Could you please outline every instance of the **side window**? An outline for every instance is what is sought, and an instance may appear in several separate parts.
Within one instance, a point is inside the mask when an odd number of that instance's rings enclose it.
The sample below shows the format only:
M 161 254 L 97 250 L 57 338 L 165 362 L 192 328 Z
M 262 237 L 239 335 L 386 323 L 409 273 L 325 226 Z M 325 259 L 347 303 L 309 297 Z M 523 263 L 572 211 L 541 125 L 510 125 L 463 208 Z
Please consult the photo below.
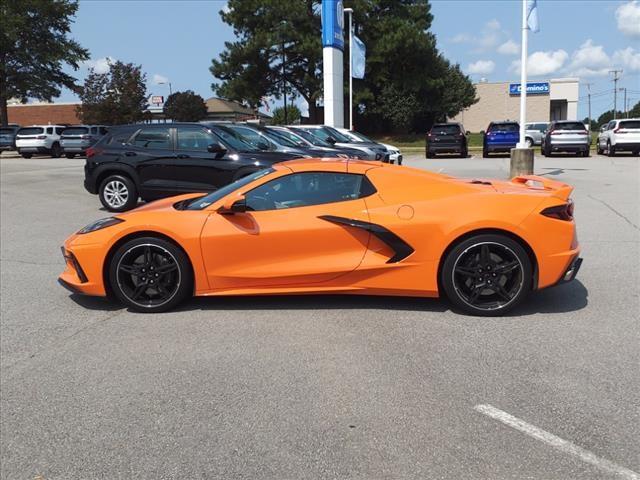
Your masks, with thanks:
M 237 131 L 243 138 L 243 139 L 249 143 L 253 146 L 261 150 L 274 150 L 274 148 L 270 141 L 263 136 L 258 132 L 252 129 L 246 128 L 238 128 Z
M 610 130 L 615 128 L 615 126 L 616 122 L 614 121 L 610 121 L 607 127 L 607 130 Z
M 90 133 L 93 134 L 97 134 L 97 127 L 91 127 L 90 129 Z
M 99 127 L 99 131 L 100 135 L 106 135 L 108 131 L 106 127 Z
M 121 145 L 128 144 L 130 139 L 132 135 L 132 130 L 124 130 L 126 131 L 119 132 L 115 131 L 111 137 L 107 142 L 110 145 Z
M 134 146 L 141 148 L 156 149 L 170 149 L 172 148 L 169 128 L 142 128 L 137 134 L 132 142 Z
M 246 194 L 247 209 L 251 211 L 261 211 L 301 207 L 354 200 L 360 198 L 363 179 L 363 175 L 326 172 L 303 172 L 280 177 L 256 188 Z
M 207 147 L 217 142 L 213 136 L 202 129 L 196 128 L 190 128 L 178 127 L 177 132 L 177 150 L 188 150 L 207 151 Z
M 49 134 L 53 134 L 53 127 L 47 127 L 46 129 L 46 133 Z
M 66 128 L 64 127 L 55 127 L 55 131 L 57 135 L 61 135 L 63 131 Z

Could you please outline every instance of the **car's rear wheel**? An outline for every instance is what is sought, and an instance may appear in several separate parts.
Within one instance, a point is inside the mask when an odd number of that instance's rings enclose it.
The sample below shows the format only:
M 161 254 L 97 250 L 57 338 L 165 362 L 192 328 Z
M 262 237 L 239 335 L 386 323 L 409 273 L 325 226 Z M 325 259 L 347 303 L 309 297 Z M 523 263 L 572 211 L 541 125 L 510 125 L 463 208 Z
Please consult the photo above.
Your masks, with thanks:
M 461 158 L 467 158 L 468 156 L 468 148 L 465 146 L 461 151 L 461 155 L 460 153 Z
M 191 265 L 187 256 L 182 250 L 172 243 L 164 239 L 152 237 L 142 237 L 128 241 L 119 248 L 112 257 L 109 267 L 109 281 L 111 289 L 115 296 L 125 305 L 136 311 L 152 313 L 166 311 L 176 306 L 192 294 L 193 290 L 193 277 Z
M 608 156 L 613 157 L 614 157 L 616 153 L 615 148 L 613 145 L 612 146 L 609 140 L 607 143 L 607 152 Z
M 596 152 L 598 155 L 602 155 L 603 153 L 603 148 L 602 150 L 599 140 L 596 145 Z
M 501 315 L 515 307 L 527 296 L 532 287 L 532 267 L 531 262 L 524 248 L 516 241 L 506 236 L 497 234 L 480 234 L 469 238 L 461 242 L 452 249 L 445 259 L 441 273 L 441 284 L 447 296 L 454 306 L 469 314 L 484 316 Z
M 137 205 L 138 195 L 136 187 L 134 183 L 129 177 L 122 175 L 110 175 L 102 181 L 99 187 L 99 193 L 100 201 L 107 210 L 114 212 L 121 212 L 129 210 L 133 208 Z
M 483 148 L 482 154 L 483 156 L 483 158 L 487 158 L 489 156 L 489 152 L 487 148 Z
M 28 159 L 32 158 L 32 154 L 28 153 L 22 153 L 21 155 L 23 158 Z
M 77 155 L 73 153 L 67 153 L 65 154 L 66 158 L 71 159 L 72 159 Z
M 58 143 L 54 143 L 51 148 L 51 157 L 53 158 L 57 158 L 61 157 L 62 153 L 62 149 L 60 145 Z

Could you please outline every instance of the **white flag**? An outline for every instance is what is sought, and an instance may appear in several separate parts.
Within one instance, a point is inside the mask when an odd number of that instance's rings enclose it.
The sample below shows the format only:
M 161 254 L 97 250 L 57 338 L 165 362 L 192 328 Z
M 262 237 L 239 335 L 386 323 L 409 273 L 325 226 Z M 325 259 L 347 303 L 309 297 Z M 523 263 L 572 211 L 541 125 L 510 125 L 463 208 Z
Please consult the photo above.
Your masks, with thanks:
M 537 0 L 527 0 L 527 8 L 526 12 L 527 20 L 527 25 L 529 29 L 533 32 L 539 32 L 539 26 L 537 6 Z
M 363 79 L 365 75 L 365 66 L 366 48 L 364 44 L 357 36 L 353 35 L 353 45 L 350 47 L 353 48 L 352 59 L 352 77 L 354 78 Z

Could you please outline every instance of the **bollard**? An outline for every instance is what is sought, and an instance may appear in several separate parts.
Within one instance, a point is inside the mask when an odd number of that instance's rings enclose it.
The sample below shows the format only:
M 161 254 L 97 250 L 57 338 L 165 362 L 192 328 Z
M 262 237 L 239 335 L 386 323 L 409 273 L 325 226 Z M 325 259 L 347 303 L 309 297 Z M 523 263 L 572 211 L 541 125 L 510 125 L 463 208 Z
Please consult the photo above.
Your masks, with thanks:
M 534 160 L 534 150 L 531 148 L 515 148 L 511 150 L 510 157 L 510 178 L 520 175 L 529 175 L 533 174 Z

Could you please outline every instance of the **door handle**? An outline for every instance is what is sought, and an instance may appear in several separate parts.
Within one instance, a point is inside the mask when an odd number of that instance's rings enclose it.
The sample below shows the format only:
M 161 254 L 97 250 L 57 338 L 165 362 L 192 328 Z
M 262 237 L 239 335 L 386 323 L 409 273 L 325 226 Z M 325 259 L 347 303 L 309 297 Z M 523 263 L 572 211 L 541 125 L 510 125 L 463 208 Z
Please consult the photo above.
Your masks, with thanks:
M 125 154 L 125 156 L 137 156 L 137 153 L 132 151 L 126 151 Z
M 192 158 L 189 155 L 185 154 L 179 154 L 178 153 L 177 158 L 181 159 Z

